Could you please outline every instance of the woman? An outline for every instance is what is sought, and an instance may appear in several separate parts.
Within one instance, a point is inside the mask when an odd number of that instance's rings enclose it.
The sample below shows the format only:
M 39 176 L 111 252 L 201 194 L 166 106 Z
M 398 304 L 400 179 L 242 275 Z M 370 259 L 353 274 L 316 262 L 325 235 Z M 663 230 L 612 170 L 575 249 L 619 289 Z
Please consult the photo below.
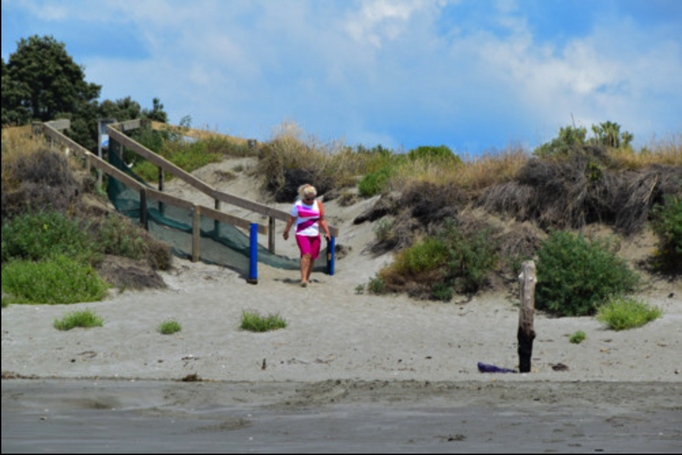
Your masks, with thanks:
M 320 225 L 325 233 L 325 238 L 329 241 L 331 238 L 328 226 L 324 216 L 324 209 L 321 202 L 315 200 L 318 191 L 312 186 L 308 184 L 300 186 L 298 190 L 300 198 L 296 202 L 293 207 L 283 235 L 285 242 L 289 237 L 289 232 L 293 224 L 296 223 L 296 237 L 297 243 L 301 252 L 301 287 L 308 287 L 310 276 L 313 270 L 314 262 L 319 256 L 321 243 L 320 232 Z

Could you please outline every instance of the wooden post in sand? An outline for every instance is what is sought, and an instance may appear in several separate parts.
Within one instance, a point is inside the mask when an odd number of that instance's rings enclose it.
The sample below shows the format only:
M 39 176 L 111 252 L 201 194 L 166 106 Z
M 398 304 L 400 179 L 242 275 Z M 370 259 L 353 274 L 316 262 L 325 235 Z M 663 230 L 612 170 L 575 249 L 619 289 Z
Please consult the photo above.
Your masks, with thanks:
M 534 321 L 535 289 L 536 284 L 535 265 L 534 261 L 525 261 L 522 265 L 522 272 L 519 276 L 521 305 L 519 316 L 519 323 L 517 337 L 518 341 L 519 369 L 520 373 L 527 373 L 531 371 L 531 364 L 533 341 L 536 335 L 534 328 Z
M 198 262 L 200 259 L 200 237 L 201 217 L 199 205 L 193 204 L 192 212 L 192 262 Z

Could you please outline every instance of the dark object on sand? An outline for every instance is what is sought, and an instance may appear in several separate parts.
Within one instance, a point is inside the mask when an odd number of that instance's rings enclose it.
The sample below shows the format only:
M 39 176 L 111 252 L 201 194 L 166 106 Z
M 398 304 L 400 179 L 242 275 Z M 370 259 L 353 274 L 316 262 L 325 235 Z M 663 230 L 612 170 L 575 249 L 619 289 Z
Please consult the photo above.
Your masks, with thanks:
M 569 369 L 570 368 L 566 365 L 562 363 L 559 363 L 551 366 L 554 371 L 568 371 Z
M 494 365 L 485 364 L 481 362 L 478 362 L 478 368 L 479 372 L 484 373 L 516 373 L 516 371 L 514 370 L 502 368 L 498 367 Z

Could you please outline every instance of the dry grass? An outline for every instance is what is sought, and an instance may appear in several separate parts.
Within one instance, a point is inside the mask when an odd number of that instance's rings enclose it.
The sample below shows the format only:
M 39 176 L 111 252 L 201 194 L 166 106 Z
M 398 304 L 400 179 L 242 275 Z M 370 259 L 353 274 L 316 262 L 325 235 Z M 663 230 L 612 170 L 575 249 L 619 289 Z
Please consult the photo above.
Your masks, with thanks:
M 614 167 L 621 169 L 637 170 L 654 165 L 682 166 L 682 133 L 673 134 L 669 139 L 654 140 L 640 151 L 636 152 L 631 150 L 627 151 L 614 150 L 610 151 L 609 156 L 613 162 Z
M 543 228 L 579 228 L 594 222 L 604 222 L 629 235 L 639 231 L 645 225 L 651 207 L 662 200 L 663 194 L 677 194 L 682 176 L 682 167 L 661 164 L 661 157 L 646 156 L 639 158 L 633 156 L 633 162 L 637 162 L 638 166 L 624 166 L 624 160 L 628 153 L 593 147 L 589 147 L 564 157 L 549 159 L 530 158 L 512 181 L 489 187 L 478 201 L 478 205 L 489 211 L 511 215 L 519 220 L 533 220 Z
M 79 189 L 83 184 L 72 170 L 72 166 L 66 155 L 51 148 L 42 139 L 32 138 L 29 134 L 31 129 L 18 128 L 7 131 L 3 130 L 2 143 L 2 217 L 19 215 L 29 210 L 43 210 L 48 208 L 65 213 L 73 214 L 77 208 Z
M 529 159 L 529 154 L 519 146 L 512 146 L 500 152 L 488 152 L 478 156 L 471 155 L 462 157 L 463 164 L 445 165 L 441 162 L 435 162 L 431 160 L 406 160 L 398 166 L 398 171 L 389 183 L 393 190 L 400 191 L 422 184 L 427 183 L 440 187 L 452 186 L 457 187 L 465 191 L 471 199 L 477 198 L 485 189 L 497 184 L 504 183 L 512 180 Z
M 272 139 L 261 146 L 261 157 L 257 170 L 258 174 L 265 178 L 264 188 L 280 202 L 295 200 L 297 187 L 307 182 L 316 187 L 320 194 L 352 185 L 356 174 L 363 170 L 363 157 L 348 150 L 341 141 L 322 142 L 315 135 L 306 135 L 300 127 L 294 123 L 290 122 L 280 126 L 274 131 Z

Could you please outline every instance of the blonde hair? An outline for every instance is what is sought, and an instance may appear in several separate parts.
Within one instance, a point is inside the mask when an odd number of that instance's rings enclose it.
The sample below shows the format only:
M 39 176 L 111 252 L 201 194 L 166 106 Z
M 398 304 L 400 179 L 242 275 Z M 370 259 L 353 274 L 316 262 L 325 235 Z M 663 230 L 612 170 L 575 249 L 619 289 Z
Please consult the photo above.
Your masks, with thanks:
M 305 185 L 301 185 L 298 189 L 298 192 L 301 199 L 304 199 L 306 194 L 311 194 L 315 197 L 317 195 L 317 191 L 316 188 L 309 184 L 303 184 Z

